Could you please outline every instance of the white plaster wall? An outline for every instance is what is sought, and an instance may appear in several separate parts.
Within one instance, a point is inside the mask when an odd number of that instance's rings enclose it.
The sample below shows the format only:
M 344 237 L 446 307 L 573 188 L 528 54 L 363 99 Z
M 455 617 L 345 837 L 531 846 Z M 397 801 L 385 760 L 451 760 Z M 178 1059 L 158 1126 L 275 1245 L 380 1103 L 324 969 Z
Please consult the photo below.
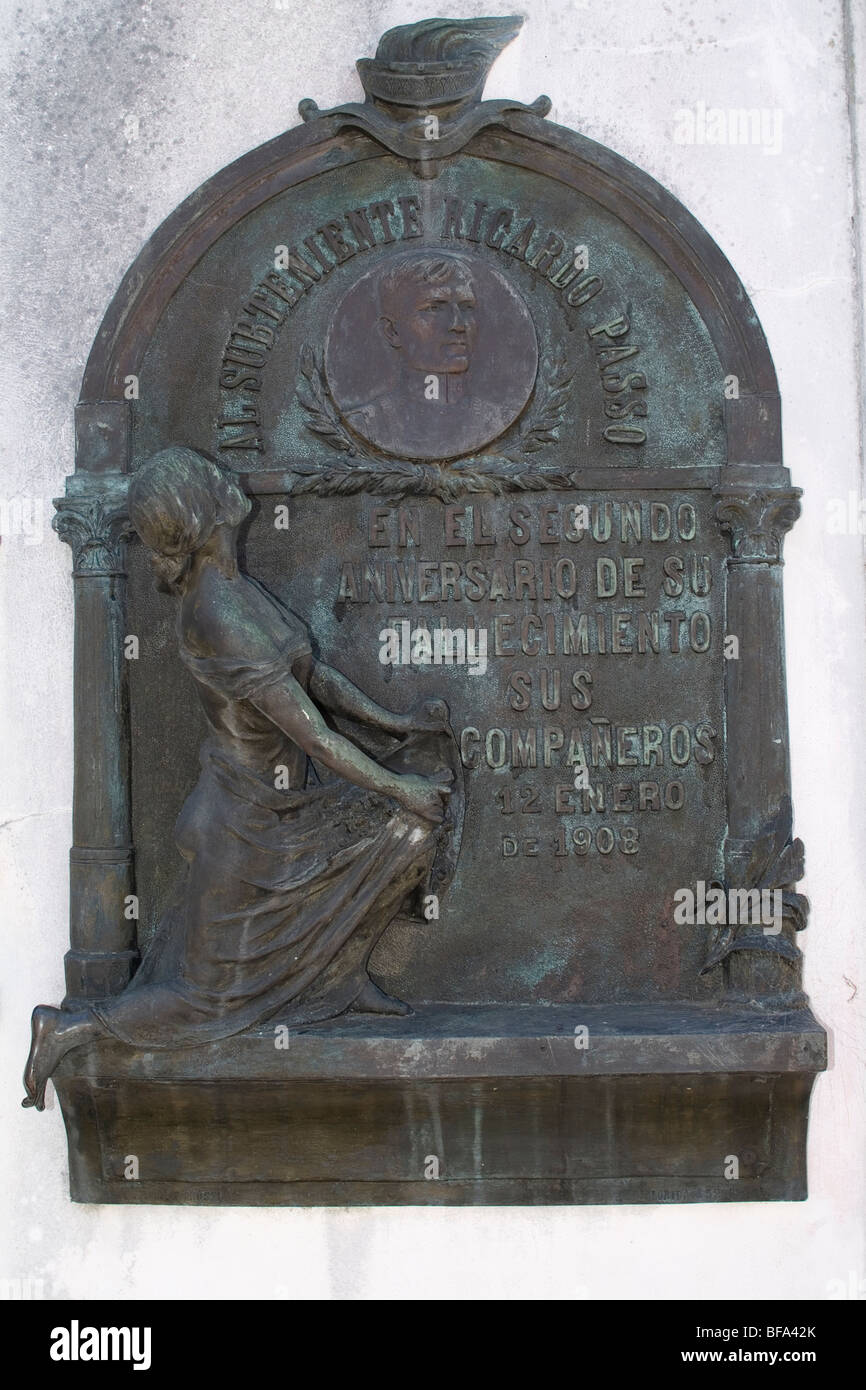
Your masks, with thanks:
M 553 118 L 610 145 L 670 187 L 718 240 L 752 295 L 775 357 L 784 403 L 786 461 L 806 494 L 804 514 L 786 544 L 787 639 L 796 829 L 805 841 L 813 912 L 807 939 L 807 982 L 816 1012 L 833 1033 L 833 1068 L 817 1082 L 810 1125 L 810 1200 L 802 1204 L 458 1210 L 266 1210 L 75 1206 L 68 1201 L 65 1140 L 56 1101 L 43 1116 L 18 1108 L 30 1007 L 61 997 L 70 833 L 72 605 L 69 551 L 48 528 L 51 505 L 72 465 L 72 410 L 90 343 L 115 287 L 147 236 L 183 197 L 222 165 L 297 121 L 297 101 L 308 94 L 325 107 L 358 96 L 354 59 L 371 52 L 385 28 L 430 14 L 484 14 L 493 0 L 300 3 L 251 0 L 232 6 L 188 0 L 0 0 L 0 59 L 9 76 L 2 154 L 4 295 L 1 498 L 43 499 L 43 538 L 5 535 L 0 546 L 2 649 L 0 868 L 2 876 L 2 1194 L 6 1293 L 30 1289 L 48 1298 L 750 1298 L 822 1299 L 865 1287 L 863 1281 L 864 1139 L 863 1037 L 866 802 L 863 791 L 864 611 L 862 536 L 828 534 L 826 503 L 860 493 L 858 383 L 864 383 L 861 271 L 863 250 L 851 123 L 857 114 L 862 159 L 866 18 L 858 5 L 836 0 L 524 0 L 525 31 L 492 73 L 488 96 L 553 97 Z M 675 112 L 699 104 L 782 111 L 782 148 L 686 146 L 674 142 Z M 138 117 L 138 138 L 127 139 L 125 117 Z

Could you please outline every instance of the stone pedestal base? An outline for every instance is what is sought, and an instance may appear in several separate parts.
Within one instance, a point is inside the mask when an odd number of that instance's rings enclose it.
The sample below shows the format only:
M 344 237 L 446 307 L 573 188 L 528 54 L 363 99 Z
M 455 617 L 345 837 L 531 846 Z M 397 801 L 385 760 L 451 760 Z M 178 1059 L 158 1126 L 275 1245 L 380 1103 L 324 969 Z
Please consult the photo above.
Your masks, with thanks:
M 75 1201 L 233 1205 L 451 1205 L 799 1200 L 807 1197 L 805 1155 L 809 1097 L 814 1077 L 826 1064 L 824 1032 L 807 1011 L 773 1015 L 698 1005 L 510 1007 L 429 1005 L 404 1020 L 355 1015 L 287 1034 L 276 1021 L 242 1036 L 186 1051 L 141 1052 L 110 1042 L 69 1054 L 54 1078 L 69 1136 L 71 1193 Z

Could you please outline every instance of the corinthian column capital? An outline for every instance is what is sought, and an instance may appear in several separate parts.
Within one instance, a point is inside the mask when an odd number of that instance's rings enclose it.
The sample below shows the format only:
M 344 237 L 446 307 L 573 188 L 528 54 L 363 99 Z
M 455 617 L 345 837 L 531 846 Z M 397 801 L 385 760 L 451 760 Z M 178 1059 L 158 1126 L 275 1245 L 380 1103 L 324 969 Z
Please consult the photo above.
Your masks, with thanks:
M 721 528 L 730 533 L 733 561 L 741 563 L 781 564 L 784 537 L 800 515 L 801 488 L 757 490 L 723 485 L 714 492 L 716 499 L 715 516 Z

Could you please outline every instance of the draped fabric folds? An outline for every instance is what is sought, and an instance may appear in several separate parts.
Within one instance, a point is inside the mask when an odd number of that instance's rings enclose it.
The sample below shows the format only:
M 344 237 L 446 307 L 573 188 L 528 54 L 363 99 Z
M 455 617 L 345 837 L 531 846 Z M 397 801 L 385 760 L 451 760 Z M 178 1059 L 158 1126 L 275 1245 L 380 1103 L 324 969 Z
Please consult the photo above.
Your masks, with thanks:
M 335 1016 L 349 1008 L 368 981 L 366 965 L 376 941 L 402 905 L 429 876 L 440 836 L 436 828 L 384 797 L 339 780 L 307 787 L 307 757 L 252 702 L 257 692 L 283 678 L 311 650 L 305 629 L 273 596 L 267 595 L 283 615 L 285 638 L 276 656 L 261 662 L 196 657 L 181 647 L 181 655 L 198 683 L 210 730 L 200 754 L 201 774 L 178 819 L 174 838 L 186 865 L 174 900 L 165 914 L 136 976 L 123 994 L 93 1006 L 108 1032 L 136 1047 L 167 1048 L 207 1042 L 237 1033 L 279 1013 L 280 1022 L 312 1022 Z M 283 764 L 290 788 L 275 787 L 274 768 Z M 430 767 L 430 736 L 424 742 L 425 772 Z M 451 737 L 439 734 L 432 737 L 443 749 Z

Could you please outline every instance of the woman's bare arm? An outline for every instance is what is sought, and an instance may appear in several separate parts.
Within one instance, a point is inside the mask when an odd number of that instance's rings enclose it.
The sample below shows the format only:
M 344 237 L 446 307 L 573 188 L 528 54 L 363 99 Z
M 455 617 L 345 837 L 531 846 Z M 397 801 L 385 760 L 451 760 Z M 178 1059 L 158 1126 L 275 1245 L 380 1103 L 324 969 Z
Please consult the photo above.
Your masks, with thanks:
M 395 713 L 383 707 L 357 687 L 339 671 L 318 660 L 313 665 L 310 680 L 310 692 L 325 708 L 396 736 L 419 730 L 438 730 L 446 728 L 448 723 L 448 708 L 442 700 L 426 701 L 420 707 L 405 714 Z
M 434 823 L 442 819 L 447 787 L 423 777 L 398 774 L 382 767 L 347 739 L 329 728 L 317 707 L 294 678 L 287 674 L 279 684 L 270 685 L 251 698 L 253 704 L 310 756 L 353 784 L 396 799 L 404 806 Z
M 386 795 L 396 796 L 400 776 L 383 768 L 340 734 L 330 729 L 316 705 L 292 676 L 286 675 L 279 683 L 267 687 L 252 697 L 252 702 L 312 758 L 353 783 Z
M 391 734 L 398 735 L 409 731 L 411 724 L 409 716 L 395 713 L 384 708 L 358 688 L 341 672 L 317 660 L 313 665 L 310 680 L 310 692 L 325 708 Z

